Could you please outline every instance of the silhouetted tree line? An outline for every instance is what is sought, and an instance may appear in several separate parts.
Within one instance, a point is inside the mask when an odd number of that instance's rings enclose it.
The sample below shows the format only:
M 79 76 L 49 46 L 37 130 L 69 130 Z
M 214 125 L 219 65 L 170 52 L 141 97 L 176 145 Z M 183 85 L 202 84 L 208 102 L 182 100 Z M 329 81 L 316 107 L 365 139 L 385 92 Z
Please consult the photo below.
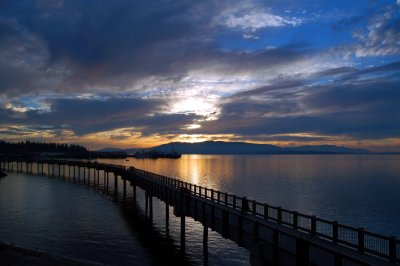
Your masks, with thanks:
M 48 143 L 26 141 L 24 142 L 8 142 L 0 139 L 0 157 L 40 157 L 63 158 L 77 158 L 84 159 L 107 158 L 124 158 L 128 155 L 124 152 L 100 152 L 90 151 L 86 148 L 82 146 L 74 144 Z
M 50 143 L 34 142 L 29 141 L 21 142 L 9 142 L 2 140 L 0 142 L 0 153 L 20 154 L 41 153 L 58 153 L 71 154 L 82 153 L 86 153 L 89 151 L 84 147 L 79 145 L 73 144 Z

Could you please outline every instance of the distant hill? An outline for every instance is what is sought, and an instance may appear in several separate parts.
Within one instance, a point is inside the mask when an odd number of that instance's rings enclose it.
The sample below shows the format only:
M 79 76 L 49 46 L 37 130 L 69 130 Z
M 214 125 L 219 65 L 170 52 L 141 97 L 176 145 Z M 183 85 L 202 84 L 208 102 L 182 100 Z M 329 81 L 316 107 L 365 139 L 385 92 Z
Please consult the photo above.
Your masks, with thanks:
M 292 151 L 296 151 L 304 153 L 308 152 L 315 153 L 331 153 L 350 154 L 356 154 L 369 153 L 369 151 L 365 149 L 358 149 L 343 147 L 341 147 L 333 145 L 324 145 L 310 146 L 306 145 L 308 146 L 303 146 L 293 147 L 287 148 Z
M 161 145 L 146 149 L 142 149 L 146 151 L 151 150 L 155 150 L 166 153 L 171 152 L 172 150 L 182 154 L 358 154 L 369 153 L 369 151 L 365 149 L 356 149 L 331 145 L 304 146 L 288 147 L 282 147 L 266 144 L 256 144 L 241 142 L 205 141 L 207 142 L 193 143 L 189 143 L 175 142 Z M 140 149 L 126 149 L 126 153 L 133 153 Z
M 267 144 L 263 145 L 240 142 L 233 142 L 211 141 L 205 141 L 207 142 L 193 143 L 184 143 L 178 142 L 160 145 L 152 148 L 161 152 L 169 152 L 173 150 L 179 153 L 186 154 L 260 154 L 281 153 L 285 150 L 277 146 Z
M 107 147 L 109 148 L 105 148 L 98 150 L 95 151 L 97 152 L 124 152 L 128 151 L 125 149 L 115 148 Z

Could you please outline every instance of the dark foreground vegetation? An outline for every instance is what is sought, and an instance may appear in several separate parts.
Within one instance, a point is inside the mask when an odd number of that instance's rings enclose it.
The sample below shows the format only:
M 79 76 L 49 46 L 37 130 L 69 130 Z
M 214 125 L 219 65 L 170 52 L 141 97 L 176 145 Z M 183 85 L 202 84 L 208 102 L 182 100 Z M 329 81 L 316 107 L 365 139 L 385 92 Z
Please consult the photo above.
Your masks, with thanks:
M 24 142 L 9 142 L 2 140 L 0 142 L 0 157 L 13 157 L 36 158 L 40 157 L 47 158 L 70 158 L 85 159 L 108 158 L 124 158 L 127 156 L 126 152 L 100 152 L 90 151 L 85 147 L 75 144 L 50 143 L 26 141 Z

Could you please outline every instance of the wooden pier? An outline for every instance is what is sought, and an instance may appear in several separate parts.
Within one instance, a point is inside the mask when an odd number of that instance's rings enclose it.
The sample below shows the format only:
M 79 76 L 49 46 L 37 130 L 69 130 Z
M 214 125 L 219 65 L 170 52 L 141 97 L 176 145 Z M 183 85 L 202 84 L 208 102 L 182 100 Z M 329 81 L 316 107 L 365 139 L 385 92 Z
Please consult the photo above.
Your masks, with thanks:
M 139 187 L 145 194 L 145 214 L 151 220 L 153 216 L 153 198 L 157 198 L 165 203 L 166 212 L 165 217 L 166 225 L 170 224 L 169 210 L 172 206 L 174 215 L 180 218 L 180 235 L 181 251 L 185 253 L 185 217 L 191 217 L 203 225 L 203 252 L 206 258 L 208 251 L 208 229 L 214 230 L 223 237 L 231 240 L 250 251 L 251 265 L 396 265 L 400 264 L 400 241 L 393 237 L 388 237 L 367 231 L 362 228 L 356 228 L 340 224 L 334 221 L 329 221 L 313 216 L 307 215 L 262 203 L 242 197 L 211 189 L 131 167 L 78 160 L 28 159 L 13 159 L 7 158 L 0 161 L 1 170 L 62 177 L 82 181 L 103 190 L 108 193 L 112 193 L 125 204 L 127 200 L 127 182 L 132 187 L 132 198 L 135 207 L 137 202 L 136 191 Z

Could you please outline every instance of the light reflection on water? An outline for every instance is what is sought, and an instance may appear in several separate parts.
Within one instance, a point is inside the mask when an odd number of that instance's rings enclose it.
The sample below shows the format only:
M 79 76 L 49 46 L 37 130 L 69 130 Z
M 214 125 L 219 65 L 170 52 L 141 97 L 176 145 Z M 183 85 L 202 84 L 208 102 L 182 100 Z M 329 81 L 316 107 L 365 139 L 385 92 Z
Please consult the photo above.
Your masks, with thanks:
M 98 160 L 104 162 L 132 166 L 211 188 L 253 198 L 259 201 L 309 214 L 355 226 L 362 226 L 371 231 L 400 237 L 400 198 L 397 194 L 400 190 L 400 155 L 221 155 L 185 155 L 180 159 L 135 160 Z M 127 227 L 126 218 L 109 198 L 75 183 L 67 184 L 62 179 L 13 174 L 0 181 L 0 239 L 10 241 L 21 245 L 88 260 L 96 260 L 107 264 L 126 265 L 133 261 L 141 265 L 152 263 L 148 250 L 143 250 L 146 235 L 139 235 Z M 232 242 L 209 230 L 209 265 L 249 265 L 249 253 Z M 190 218 L 186 220 L 186 251 L 190 261 L 199 264 L 203 264 L 202 241 L 202 225 Z M 163 237 L 167 235 L 165 224 L 165 204 L 155 199 L 153 205 L 154 210 L 153 225 Z M 170 207 L 170 220 L 169 235 L 175 249 L 179 249 L 180 229 L 180 218 L 174 216 Z M 138 200 L 140 207 L 144 210 L 144 192 L 138 189 Z M 132 196 L 132 191 L 128 189 L 128 196 Z
M 387 235 L 394 235 L 400 238 L 400 215 L 400 198 L 398 194 L 400 190 L 400 155 L 184 155 L 179 160 L 166 159 L 146 160 L 132 158 L 128 161 L 122 160 L 101 160 L 101 161 L 132 166 L 164 175 L 176 178 L 199 185 L 256 199 L 258 201 L 263 202 L 308 214 L 313 214 L 325 219 L 334 220 L 357 227 L 364 227 L 368 230 Z

